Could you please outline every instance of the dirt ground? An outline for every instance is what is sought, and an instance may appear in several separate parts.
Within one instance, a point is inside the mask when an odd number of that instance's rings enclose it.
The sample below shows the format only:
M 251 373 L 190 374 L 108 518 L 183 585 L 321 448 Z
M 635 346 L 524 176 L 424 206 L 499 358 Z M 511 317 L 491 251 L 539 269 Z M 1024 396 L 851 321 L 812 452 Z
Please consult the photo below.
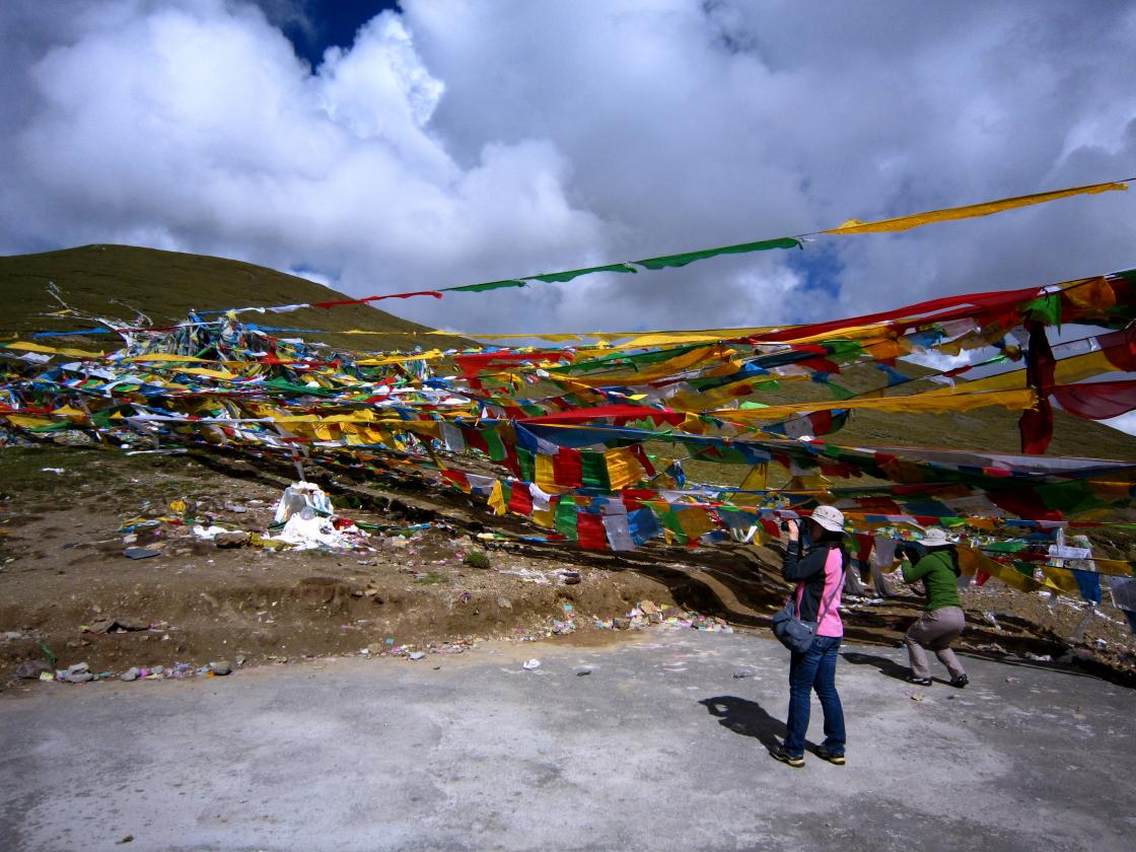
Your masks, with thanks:
M 379 528 L 356 551 L 276 550 L 250 545 L 223 547 L 193 537 L 193 521 L 265 535 L 289 472 L 234 462 L 229 466 L 188 454 L 127 456 L 118 450 L 45 446 L 0 449 L 0 689 L 13 686 L 16 667 L 27 660 L 47 660 L 55 669 L 85 661 L 93 674 L 160 665 L 186 675 L 210 661 L 229 660 L 235 667 L 351 654 L 408 656 L 414 652 L 457 653 L 486 638 L 593 644 L 616 640 L 641 601 L 651 602 L 631 623 L 634 628 L 662 620 L 709 629 L 763 630 L 786 594 L 773 550 L 738 545 L 693 550 L 653 547 L 627 554 L 594 553 L 518 540 L 490 542 L 477 536 L 501 524 L 466 499 L 385 492 L 332 471 L 309 471 L 332 495 L 338 513 Z M 977 654 L 1016 657 L 1030 665 L 1076 665 L 1130 685 L 1136 684 L 1136 648 L 1122 614 L 1108 606 L 1087 618 L 1079 602 L 1005 590 L 993 583 L 965 592 L 970 626 L 962 644 Z M 920 600 L 913 596 L 889 600 L 847 598 L 845 625 L 851 640 L 894 644 L 919 611 Z M 474 550 L 486 553 L 489 568 L 477 568 L 462 561 Z M 157 553 L 145 558 L 128 558 L 128 547 Z

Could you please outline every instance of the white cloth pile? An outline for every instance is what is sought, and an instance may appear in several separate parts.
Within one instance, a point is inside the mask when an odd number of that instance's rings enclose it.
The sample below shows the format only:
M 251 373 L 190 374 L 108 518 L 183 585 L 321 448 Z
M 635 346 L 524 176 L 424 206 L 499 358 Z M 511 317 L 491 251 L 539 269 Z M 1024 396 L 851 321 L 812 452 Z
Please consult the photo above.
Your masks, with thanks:
M 274 540 L 282 541 L 298 549 L 327 548 L 341 550 L 348 550 L 363 546 L 369 535 L 353 523 L 340 521 L 337 528 L 333 514 L 334 510 L 329 497 L 316 484 L 305 482 L 295 482 L 286 489 L 275 510 L 275 523 L 284 523 L 283 529 L 272 536 Z

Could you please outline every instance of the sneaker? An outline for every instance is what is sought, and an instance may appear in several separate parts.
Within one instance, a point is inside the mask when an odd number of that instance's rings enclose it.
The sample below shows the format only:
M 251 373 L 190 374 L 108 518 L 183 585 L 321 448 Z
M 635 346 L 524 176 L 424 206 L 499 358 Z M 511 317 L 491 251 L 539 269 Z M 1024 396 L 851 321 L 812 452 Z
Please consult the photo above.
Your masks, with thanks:
M 928 677 L 928 678 L 917 677 L 913 675 L 909 675 L 905 680 L 909 683 L 921 686 L 932 686 L 932 679 Z
M 847 762 L 844 753 L 836 753 L 829 750 L 822 746 L 818 746 L 815 750 L 816 756 L 835 765 L 842 766 Z
M 959 689 L 966 687 L 969 682 L 968 676 L 964 673 L 954 677 L 950 681 L 950 685 Z
M 783 746 L 779 746 L 770 753 L 773 758 L 790 766 L 796 768 L 802 768 L 805 764 L 803 755 L 799 756 L 794 756 L 787 752 Z

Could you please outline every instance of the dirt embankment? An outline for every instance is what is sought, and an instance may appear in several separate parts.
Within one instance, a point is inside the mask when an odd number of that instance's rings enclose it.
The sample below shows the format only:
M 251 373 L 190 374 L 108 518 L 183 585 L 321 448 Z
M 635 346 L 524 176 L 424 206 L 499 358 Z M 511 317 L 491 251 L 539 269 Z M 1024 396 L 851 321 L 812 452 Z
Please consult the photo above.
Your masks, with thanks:
M 424 492 L 393 474 L 382 482 L 366 480 L 358 471 L 317 469 L 308 474 L 327 488 L 341 513 L 361 522 L 383 525 L 358 552 L 276 551 L 249 545 L 226 547 L 197 540 L 169 504 L 184 501 L 196 520 L 263 534 L 290 471 L 273 463 L 186 455 L 125 456 L 117 452 L 49 447 L 0 450 L 0 679 L 8 679 L 21 661 L 51 657 L 59 667 L 83 661 L 95 672 L 185 662 L 196 665 L 220 659 L 247 664 L 351 653 L 456 652 L 483 638 L 533 639 L 554 636 L 568 642 L 607 641 L 619 631 L 606 627 L 646 599 L 682 624 L 688 612 L 724 618 L 734 627 L 764 630 L 786 591 L 774 568 L 779 556 L 768 549 L 735 545 L 689 551 L 661 546 L 618 555 L 529 542 L 480 540 L 477 535 L 491 528 L 481 507 L 462 496 Z M 1126 627 L 1115 611 L 1088 619 L 1080 642 L 1069 642 L 1084 616 L 1076 605 L 990 587 L 969 592 L 967 646 L 979 653 L 1079 665 L 1122 682 L 1133 682 L 1136 659 Z M 844 622 L 850 639 L 894 643 L 919 610 L 918 598 L 899 598 L 884 602 L 850 601 Z M 486 552 L 489 568 L 474 567 L 463 560 L 474 550 Z M 493 524 L 523 530 L 514 519 L 493 519 Z M 155 554 L 132 560 L 126 548 Z M 406 526 L 429 522 L 426 530 L 406 530 Z

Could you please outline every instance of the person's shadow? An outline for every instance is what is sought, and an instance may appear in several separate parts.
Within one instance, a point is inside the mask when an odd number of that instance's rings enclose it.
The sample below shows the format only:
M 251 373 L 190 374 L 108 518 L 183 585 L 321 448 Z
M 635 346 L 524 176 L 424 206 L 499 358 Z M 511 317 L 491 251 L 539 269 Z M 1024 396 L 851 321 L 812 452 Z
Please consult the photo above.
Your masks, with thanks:
M 851 664 L 860 665 L 871 665 L 879 669 L 882 674 L 892 678 L 905 681 L 910 673 L 910 669 L 897 663 L 889 658 L 847 650 L 840 655 Z
M 699 703 L 706 707 L 710 714 L 719 719 L 719 724 L 740 735 L 753 737 L 759 740 L 768 751 L 772 752 L 780 746 L 787 735 L 787 729 L 783 721 L 770 715 L 761 705 L 753 701 L 734 696 L 719 696 L 711 698 L 703 699 Z M 806 742 L 806 748 L 813 750 L 816 745 Z

